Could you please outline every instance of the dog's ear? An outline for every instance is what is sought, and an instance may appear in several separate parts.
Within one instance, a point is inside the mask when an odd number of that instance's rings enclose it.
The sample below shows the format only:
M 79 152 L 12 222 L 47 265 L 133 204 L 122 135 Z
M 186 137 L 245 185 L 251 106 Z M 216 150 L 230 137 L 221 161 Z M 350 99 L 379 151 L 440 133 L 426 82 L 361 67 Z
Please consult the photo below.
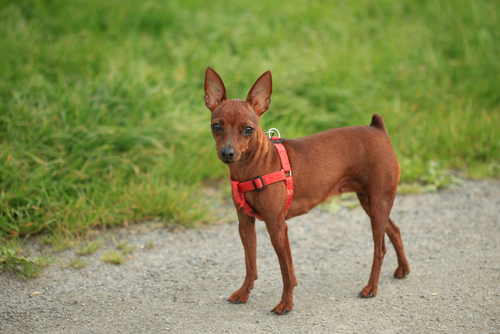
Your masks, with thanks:
M 270 105 L 270 97 L 272 93 L 272 80 L 271 71 L 267 71 L 260 77 L 257 80 L 249 92 L 247 97 L 247 101 L 254 109 L 259 116 L 260 116 L 268 110 Z
M 225 87 L 220 77 L 211 67 L 207 67 L 206 72 L 204 86 L 205 95 L 204 97 L 207 108 L 213 112 L 223 101 L 227 99 Z

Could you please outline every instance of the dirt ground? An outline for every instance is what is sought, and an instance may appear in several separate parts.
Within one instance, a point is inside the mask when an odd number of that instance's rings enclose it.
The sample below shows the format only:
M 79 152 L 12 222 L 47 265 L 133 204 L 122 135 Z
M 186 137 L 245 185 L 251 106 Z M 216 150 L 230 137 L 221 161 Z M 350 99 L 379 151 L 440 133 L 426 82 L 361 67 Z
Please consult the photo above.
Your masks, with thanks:
M 372 263 L 373 246 L 369 221 L 362 208 L 342 209 L 334 214 L 318 209 L 288 222 L 293 257 L 298 283 L 294 296 L 295 309 L 283 317 L 269 312 L 280 301 L 282 285 L 279 265 L 263 223 L 258 221 L 258 261 L 259 277 L 248 303 L 235 305 L 226 300 L 242 284 L 245 273 L 244 255 L 235 222 L 182 231 L 165 228 L 155 221 L 112 231 L 117 241 L 126 240 L 138 246 L 129 260 L 118 266 L 106 264 L 100 259 L 104 252 L 115 247 L 110 241 L 91 256 L 88 265 L 82 269 L 65 268 L 64 264 L 76 257 L 77 249 L 67 250 L 37 278 L 25 282 L 8 271 L 0 275 L 0 333 L 248 333 L 433 333 L 438 332 L 461 333 L 500 333 L 500 182 L 491 181 L 466 181 L 464 185 L 430 194 L 398 196 L 391 215 L 400 228 L 412 273 L 404 280 L 393 279 L 392 274 L 397 264 L 395 253 L 387 238 L 388 249 L 382 269 L 377 297 L 369 299 L 358 298 L 358 293 L 368 280 Z M 155 245 L 151 250 L 145 247 L 149 241 Z

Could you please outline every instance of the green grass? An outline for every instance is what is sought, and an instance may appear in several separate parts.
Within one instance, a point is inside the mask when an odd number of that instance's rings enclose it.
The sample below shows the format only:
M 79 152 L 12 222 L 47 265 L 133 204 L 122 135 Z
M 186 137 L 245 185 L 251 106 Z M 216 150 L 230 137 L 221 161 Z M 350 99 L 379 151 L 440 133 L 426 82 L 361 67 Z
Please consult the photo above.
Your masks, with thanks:
M 130 256 L 129 257 L 125 257 L 125 253 L 122 251 L 108 250 L 102 255 L 101 259 L 105 262 L 116 265 L 123 264 Z
M 21 252 L 21 248 L 9 248 L 0 245 L 0 273 L 6 270 L 8 270 L 16 274 L 24 280 L 30 279 L 36 277 L 41 273 L 42 269 L 54 261 L 49 255 L 43 254 L 36 256 L 25 256 L 18 254 Z
M 210 65 L 223 77 L 230 98 L 244 98 L 255 79 L 268 69 L 273 71 L 274 90 L 271 107 L 261 120 L 263 128 L 278 127 L 284 137 L 298 137 L 341 126 L 369 124 L 373 112 L 383 115 L 402 167 L 402 182 L 426 183 L 449 170 L 464 170 L 473 178 L 498 177 L 500 173 L 500 60 L 499 2 L 495 1 L 420 1 L 275 1 L 267 3 L 240 1 L 187 1 L 5 0 L 0 3 L 0 215 L 0 240 L 43 232 L 65 241 L 91 230 L 159 217 L 168 222 L 187 225 L 211 219 L 212 200 L 202 196 L 205 185 L 227 177 L 227 168 L 217 160 L 209 126 L 209 112 L 203 104 L 203 82 L 206 65 Z
M 71 236 L 64 235 L 61 231 L 54 231 L 53 233 L 47 234 L 42 237 L 40 241 L 41 246 L 42 245 L 48 245 L 52 246 L 52 250 L 55 252 L 60 252 L 73 247 L 74 242 Z
M 81 246 L 78 252 L 79 255 L 90 255 L 92 254 L 100 248 L 103 242 L 102 238 L 98 240 L 91 242 L 89 242 Z
M 81 258 L 76 257 L 75 258 L 69 261 L 67 265 L 67 267 L 71 267 L 75 269 L 80 269 L 86 266 L 90 260 L 89 258 L 87 261 L 86 261 L 79 259 Z
M 342 207 L 348 208 L 349 209 L 353 209 L 360 205 L 355 193 L 344 193 L 339 196 L 330 198 L 324 202 L 320 204 L 321 208 L 333 214 L 337 213 Z
M 118 243 L 117 248 L 124 254 L 132 253 L 135 249 L 136 249 L 137 245 L 129 245 L 129 242 L 127 241 L 123 241 Z

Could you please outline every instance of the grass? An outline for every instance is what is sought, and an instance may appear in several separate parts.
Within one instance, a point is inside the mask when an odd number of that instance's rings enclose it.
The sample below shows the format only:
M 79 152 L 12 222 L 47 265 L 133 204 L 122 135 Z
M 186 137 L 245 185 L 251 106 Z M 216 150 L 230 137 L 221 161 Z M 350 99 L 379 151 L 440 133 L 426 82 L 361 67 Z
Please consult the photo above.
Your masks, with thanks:
M 51 245 L 54 252 L 60 252 L 73 247 L 74 242 L 71 236 L 64 235 L 61 231 L 54 231 L 53 233 L 47 234 L 42 237 L 40 241 L 41 246 L 42 245 Z
M 118 242 L 117 248 L 124 254 L 132 253 L 135 249 L 136 249 L 137 245 L 129 245 L 128 241 Z
M 463 181 L 448 170 L 444 168 L 443 164 L 436 161 L 430 161 L 429 166 L 425 174 L 421 175 L 418 180 L 411 183 L 404 183 L 399 185 L 398 189 L 398 193 L 405 194 L 418 194 L 428 192 L 434 192 L 441 188 L 445 188 L 458 185 L 463 185 Z
M 0 245 L 0 272 L 8 270 L 18 275 L 24 280 L 30 279 L 36 277 L 41 273 L 42 269 L 54 261 L 48 254 L 42 254 L 38 256 L 28 256 L 28 257 L 20 255 L 20 248 L 8 248 Z
M 125 253 L 121 251 L 112 250 L 108 250 L 102 255 L 101 259 L 105 262 L 117 265 L 119 264 L 123 264 L 124 262 L 128 257 L 125 257 Z
M 298 137 L 341 126 L 369 124 L 373 112 L 383 115 L 402 167 L 402 182 L 409 184 L 432 184 L 435 188 L 448 182 L 441 177 L 451 170 L 465 170 L 473 179 L 500 176 L 500 61 L 500 30 L 498 26 L 500 3 L 493 1 L 419 1 L 345 1 L 333 2 L 280 0 L 265 4 L 242 1 L 119 1 L 5 0 L 0 3 L 0 210 L 0 243 L 45 231 L 47 242 L 64 249 L 64 242 L 91 230 L 159 217 L 169 223 L 188 225 L 201 221 L 210 221 L 213 199 L 204 197 L 203 188 L 227 177 L 227 168 L 217 161 L 209 127 L 209 112 L 203 104 L 203 77 L 207 64 L 215 68 L 225 81 L 230 98 L 244 98 L 257 77 L 270 68 L 273 72 L 274 91 L 270 110 L 261 118 L 263 128 L 278 127 L 285 137 Z
M 324 202 L 320 204 L 321 208 L 333 214 L 337 213 L 342 207 L 349 208 L 347 209 L 352 209 L 360 205 L 355 193 L 344 193 L 339 196 L 330 198 Z
M 116 246 L 118 250 L 113 250 L 111 249 L 107 251 L 102 255 L 101 259 L 105 262 L 117 265 L 122 264 L 132 256 L 125 256 L 135 251 L 137 245 L 130 245 L 128 241 L 122 241 L 118 242 Z M 117 242 L 112 234 L 112 244 Z
M 79 251 L 78 252 L 79 255 L 90 255 L 92 254 L 100 248 L 103 242 L 102 238 L 98 240 L 91 242 L 89 242 L 80 247 Z
M 76 269 L 80 269 L 86 266 L 90 260 L 89 258 L 87 261 L 85 261 L 81 260 L 81 259 L 77 257 L 68 262 L 70 263 L 68 263 L 67 267 L 72 267 Z

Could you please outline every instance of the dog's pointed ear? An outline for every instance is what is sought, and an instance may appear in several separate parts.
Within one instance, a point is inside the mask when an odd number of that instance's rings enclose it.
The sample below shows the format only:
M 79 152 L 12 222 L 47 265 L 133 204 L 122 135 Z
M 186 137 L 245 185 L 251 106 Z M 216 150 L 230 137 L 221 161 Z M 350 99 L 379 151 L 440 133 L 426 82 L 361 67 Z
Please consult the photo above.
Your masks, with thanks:
M 254 109 L 259 116 L 260 116 L 268 110 L 271 102 L 270 97 L 272 93 L 272 80 L 271 71 L 267 71 L 260 77 L 257 80 L 249 92 L 247 97 L 247 101 Z
M 211 67 L 207 67 L 206 72 L 204 86 L 205 95 L 204 97 L 207 108 L 213 112 L 223 101 L 227 99 L 225 87 L 222 80 L 218 74 Z

